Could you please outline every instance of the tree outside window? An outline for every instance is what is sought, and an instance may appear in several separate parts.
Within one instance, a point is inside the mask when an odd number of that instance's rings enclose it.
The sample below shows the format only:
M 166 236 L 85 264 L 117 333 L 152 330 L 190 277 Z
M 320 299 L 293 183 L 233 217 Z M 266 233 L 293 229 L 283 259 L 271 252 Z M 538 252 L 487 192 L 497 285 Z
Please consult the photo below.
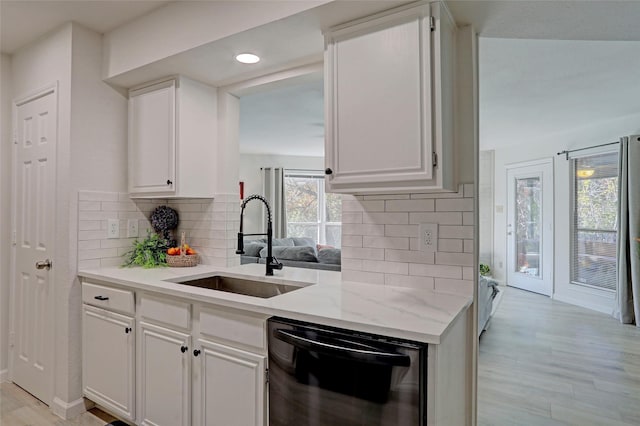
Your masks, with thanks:
M 295 174 L 285 174 L 285 181 L 287 225 L 287 237 L 302 237 L 313 238 L 317 243 L 330 245 L 336 247 L 341 247 L 341 197 L 336 194 L 325 194 L 324 189 L 324 177 L 321 172 L 305 173 L 296 172 Z

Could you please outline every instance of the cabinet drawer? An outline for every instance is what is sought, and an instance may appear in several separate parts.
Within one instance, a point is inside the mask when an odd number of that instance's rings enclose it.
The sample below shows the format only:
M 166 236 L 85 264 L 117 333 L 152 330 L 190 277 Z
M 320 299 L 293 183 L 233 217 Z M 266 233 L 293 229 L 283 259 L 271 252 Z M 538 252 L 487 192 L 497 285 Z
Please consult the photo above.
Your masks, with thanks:
M 252 316 L 247 314 L 215 309 L 206 307 L 202 307 L 199 314 L 200 328 L 201 334 L 209 336 L 215 339 L 238 344 L 262 351 L 266 350 L 266 318 Z
M 146 294 L 142 294 L 139 299 L 139 310 L 142 317 L 146 319 L 166 324 L 175 327 L 186 329 L 190 329 L 190 304 L 183 302 L 153 296 Z
M 114 288 L 89 282 L 82 282 L 82 299 L 84 303 L 115 311 L 126 313 L 133 315 L 135 311 L 134 296 L 133 291 Z

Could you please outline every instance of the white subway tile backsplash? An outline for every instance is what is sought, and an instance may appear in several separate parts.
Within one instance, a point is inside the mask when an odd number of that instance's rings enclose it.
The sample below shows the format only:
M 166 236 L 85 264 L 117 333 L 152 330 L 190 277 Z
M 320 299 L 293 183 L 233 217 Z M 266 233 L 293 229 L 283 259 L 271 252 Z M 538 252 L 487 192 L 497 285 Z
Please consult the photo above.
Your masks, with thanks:
M 409 266 L 409 274 L 414 275 L 425 276 L 437 278 L 443 278 L 462 279 L 462 267 L 457 266 L 437 265 L 420 264 L 410 263 Z
M 474 240 L 471 240 L 468 239 L 464 240 L 464 252 L 467 253 L 473 253 L 474 251 Z
M 345 223 L 350 224 L 357 224 L 362 223 L 362 216 L 363 218 L 362 212 L 344 212 L 343 210 L 342 215 L 342 223 L 345 224 Z
M 397 225 L 389 224 L 385 226 L 385 236 L 394 237 L 417 237 L 419 230 L 419 225 Z
M 459 239 L 439 239 L 437 244 L 437 248 L 439 252 L 463 252 L 463 240 Z
M 473 234 L 474 230 L 473 226 L 439 226 L 438 236 L 441 238 L 464 239 L 473 238 Z
M 435 210 L 439 212 L 469 211 L 473 211 L 474 200 L 469 198 L 464 198 L 462 199 L 437 199 L 435 205 Z
M 363 236 L 361 235 L 342 235 L 342 247 L 363 247 Z
M 445 265 L 473 266 L 473 254 L 469 253 L 456 253 L 436 252 L 436 264 Z
M 444 289 L 448 284 L 452 293 L 471 294 L 473 284 L 474 258 L 473 254 L 475 214 L 474 209 L 474 185 L 460 185 L 457 193 L 399 194 L 343 198 L 343 242 L 342 255 L 343 273 L 349 280 L 378 283 L 382 274 L 385 285 Z M 418 235 L 420 223 L 439 223 L 438 253 L 429 253 L 422 251 Z M 367 204 L 381 202 L 385 204 Z
M 366 271 L 372 272 L 385 273 L 407 275 L 409 272 L 409 263 L 393 262 L 384 261 L 362 260 L 362 269 Z
M 343 224 L 342 229 L 342 235 L 361 235 L 380 236 L 384 236 L 384 232 L 385 228 L 383 224 Z
M 474 212 L 464 212 L 462 213 L 463 217 L 463 225 L 474 225 L 475 223 L 475 221 L 474 216 L 475 216 Z
M 363 247 L 379 248 L 400 249 L 409 249 L 409 239 L 405 237 L 390 237 L 368 236 L 363 236 Z
M 190 244 L 200 253 L 202 262 L 222 266 L 231 266 L 239 263 L 239 256 L 235 255 L 236 234 L 239 224 L 239 204 L 236 194 L 222 194 L 214 200 L 191 199 L 171 200 L 156 199 L 130 201 L 128 193 L 119 193 L 88 191 L 80 191 L 78 195 L 78 241 L 78 267 L 85 268 L 120 265 L 123 261 L 122 255 L 131 249 L 134 238 L 125 238 L 127 219 L 139 219 L 139 239 L 144 239 L 151 227 L 148 217 L 155 208 L 161 205 L 168 205 L 177 210 L 180 217 L 179 229 L 174 232 L 174 238 L 179 239 L 180 232 L 184 231 Z M 120 219 L 121 239 L 106 239 L 106 219 Z
M 363 224 L 409 224 L 409 214 L 406 212 L 389 213 L 383 212 L 363 212 Z
M 386 201 L 385 206 L 385 210 L 388 212 L 427 212 L 434 211 L 434 199 L 425 199 L 423 200 L 390 200 Z
M 347 247 L 343 247 L 341 251 L 342 256 L 349 258 L 355 259 L 376 260 L 384 260 L 385 251 L 381 248 L 367 248 Z
M 409 224 L 432 223 L 436 223 L 442 225 L 462 225 L 462 212 L 433 213 L 427 212 L 410 212 L 409 215 Z
M 407 262 L 414 263 L 435 264 L 435 254 L 421 251 L 413 250 L 403 250 L 385 249 L 385 261 Z

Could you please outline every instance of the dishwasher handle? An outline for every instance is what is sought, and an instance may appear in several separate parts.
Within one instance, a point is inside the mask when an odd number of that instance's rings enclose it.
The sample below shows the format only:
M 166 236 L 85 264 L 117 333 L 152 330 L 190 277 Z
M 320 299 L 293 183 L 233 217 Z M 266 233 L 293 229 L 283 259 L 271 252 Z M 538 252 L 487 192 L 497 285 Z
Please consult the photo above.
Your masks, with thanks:
M 347 340 L 343 338 L 338 339 L 332 336 L 323 336 L 322 340 L 310 338 L 304 330 L 276 329 L 273 332 L 275 337 L 298 348 L 329 355 L 344 359 L 388 366 L 395 366 L 408 367 L 412 363 L 408 355 L 395 352 L 386 351 L 371 345 L 364 344 L 360 342 Z

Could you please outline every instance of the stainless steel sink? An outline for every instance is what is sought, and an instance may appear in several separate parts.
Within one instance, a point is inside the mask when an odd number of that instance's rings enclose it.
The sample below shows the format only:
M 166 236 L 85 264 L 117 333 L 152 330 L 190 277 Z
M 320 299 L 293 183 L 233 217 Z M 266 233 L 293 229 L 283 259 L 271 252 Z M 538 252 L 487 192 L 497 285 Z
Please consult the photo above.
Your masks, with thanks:
M 299 289 L 304 287 L 290 285 L 270 283 L 271 282 L 256 281 L 217 275 L 208 277 L 178 282 L 180 284 L 197 287 L 233 293 L 263 298 L 269 298 Z

